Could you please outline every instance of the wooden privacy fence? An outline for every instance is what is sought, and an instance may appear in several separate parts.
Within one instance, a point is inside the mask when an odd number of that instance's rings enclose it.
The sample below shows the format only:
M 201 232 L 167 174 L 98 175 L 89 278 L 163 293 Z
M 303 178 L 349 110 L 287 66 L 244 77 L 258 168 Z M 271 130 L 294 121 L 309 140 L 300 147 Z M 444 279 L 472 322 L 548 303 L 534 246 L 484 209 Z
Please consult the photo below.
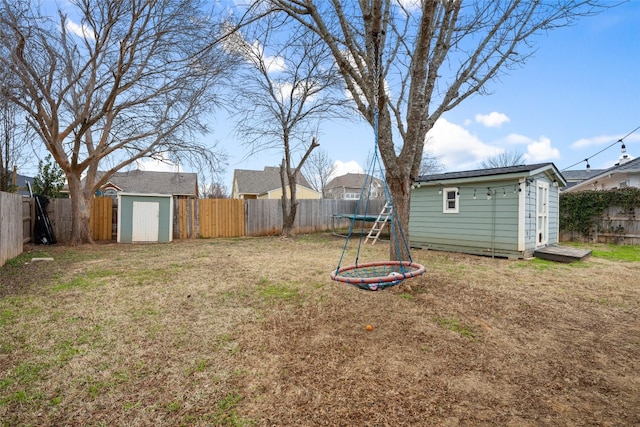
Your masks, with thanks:
M 629 211 L 619 207 L 609 207 L 595 223 L 590 232 L 590 236 L 583 236 L 582 233 L 566 231 L 561 230 L 561 241 L 586 241 L 596 243 L 607 243 L 629 245 L 636 245 L 640 244 L 640 207 Z
M 0 266 L 4 265 L 7 260 L 15 257 L 21 254 L 23 250 L 23 197 L 18 194 L 0 192 Z
M 198 199 L 198 222 L 199 228 L 198 235 L 203 238 L 226 237 L 240 237 L 246 235 L 245 226 L 245 201 L 236 199 Z
M 113 240 L 115 237 L 114 221 L 113 214 L 113 199 L 110 197 L 97 197 L 92 200 L 90 222 L 90 235 L 94 241 Z
M 282 230 L 282 215 L 280 200 L 199 199 L 174 198 L 173 238 L 178 239 L 278 235 Z M 294 225 L 294 233 L 304 233 L 328 230 L 333 226 L 340 228 L 349 226 L 350 220 L 346 218 L 331 219 L 335 215 L 353 214 L 358 204 L 355 200 L 326 200 L 300 200 Z M 93 199 L 91 209 L 90 232 L 94 240 L 115 240 L 117 228 L 117 207 L 110 197 L 98 197 Z M 67 242 L 71 234 L 71 199 L 53 199 L 47 209 L 50 221 L 57 240 L 62 243 Z M 369 204 L 368 214 L 377 214 L 385 202 L 376 200 Z
M 113 200 L 109 197 L 97 197 L 91 200 L 90 213 L 90 220 L 89 229 L 92 239 L 96 241 L 111 240 L 115 240 L 116 235 L 115 233 L 116 219 L 114 213 L 114 207 Z M 51 199 L 47 208 L 47 212 L 56 241 L 62 243 L 70 241 L 72 221 L 72 208 L 70 199 Z

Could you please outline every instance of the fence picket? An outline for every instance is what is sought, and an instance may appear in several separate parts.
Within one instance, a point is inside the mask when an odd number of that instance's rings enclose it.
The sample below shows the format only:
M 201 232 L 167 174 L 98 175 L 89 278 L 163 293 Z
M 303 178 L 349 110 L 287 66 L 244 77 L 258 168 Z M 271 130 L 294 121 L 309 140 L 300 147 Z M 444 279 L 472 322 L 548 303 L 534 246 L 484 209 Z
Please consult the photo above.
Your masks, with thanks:
M 23 214 L 22 209 L 23 197 L 18 194 L 0 192 L 0 267 L 8 260 L 21 254 L 23 250 Z

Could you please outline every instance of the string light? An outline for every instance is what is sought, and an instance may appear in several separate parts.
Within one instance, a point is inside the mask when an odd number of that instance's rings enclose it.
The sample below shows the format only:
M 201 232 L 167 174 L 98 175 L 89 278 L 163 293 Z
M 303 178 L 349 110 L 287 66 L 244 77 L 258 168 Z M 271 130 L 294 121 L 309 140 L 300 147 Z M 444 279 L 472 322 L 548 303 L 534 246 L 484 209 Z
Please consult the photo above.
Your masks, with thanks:
M 476 200 L 477 196 L 476 195 L 476 189 L 474 189 L 473 199 Z
M 629 136 L 639 130 L 640 126 L 638 126 L 630 132 L 621 138 L 594 154 L 590 156 L 584 160 L 580 161 L 565 168 L 561 171 L 565 171 L 574 167 L 583 162 L 587 162 L 587 172 L 590 172 L 590 166 L 588 160 L 598 155 L 621 142 L 622 144 L 621 149 L 622 153 L 626 153 L 626 147 L 623 141 Z
M 492 196 L 491 194 L 491 190 L 488 186 L 487 189 L 487 200 L 491 200 Z

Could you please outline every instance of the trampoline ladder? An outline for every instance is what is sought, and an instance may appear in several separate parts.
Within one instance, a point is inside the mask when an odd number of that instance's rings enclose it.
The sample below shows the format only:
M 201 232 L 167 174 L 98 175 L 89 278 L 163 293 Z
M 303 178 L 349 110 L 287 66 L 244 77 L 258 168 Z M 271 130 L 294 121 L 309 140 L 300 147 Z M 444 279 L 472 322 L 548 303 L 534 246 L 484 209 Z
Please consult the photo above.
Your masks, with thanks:
M 383 207 L 381 211 L 369 232 L 365 240 L 365 244 L 367 244 L 370 238 L 372 241 L 372 245 L 374 245 L 378 239 L 385 225 L 389 220 L 391 216 L 392 210 L 392 206 L 387 202 Z

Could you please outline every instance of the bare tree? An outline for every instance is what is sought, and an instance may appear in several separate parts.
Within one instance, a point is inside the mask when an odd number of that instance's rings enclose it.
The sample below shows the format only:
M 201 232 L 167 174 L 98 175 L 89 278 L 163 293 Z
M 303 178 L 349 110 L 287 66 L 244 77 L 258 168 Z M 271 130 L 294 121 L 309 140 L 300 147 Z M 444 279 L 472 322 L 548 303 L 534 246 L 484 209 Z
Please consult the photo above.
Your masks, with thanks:
M 442 115 L 473 95 L 486 93 L 488 83 L 509 69 L 523 64 L 532 52 L 533 36 L 544 31 L 571 24 L 576 18 L 598 12 L 594 1 L 578 0 L 557 2 L 506 0 L 498 2 L 486 0 L 466 1 L 425 0 L 418 2 L 383 0 L 318 2 L 297 0 L 271 0 L 273 6 L 293 17 L 304 27 L 316 32 L 330 48 L 359 113 L 373 126 L 377 111 L 379 151 L 386 170 L 386 177 L 400 221 L 393 224 L 408 229 L 411 177 L 417 176 L 422 158 L 426 133 Z M 401 144 L 396 145 L 393 137 L 400 137 Z M 391 256 L 397 258 L 392 244 Z M 404 260 L 407 254 L 400 254 Z
M 481 168 L 485 169 L 494 168 L 514 166 L 521 165 L 525 164 L 524 157 L 523 153 L 516 151 L 506 151 L 486 159 L 481 162 Z
M 54 16 L 42 15 L 32 1 L 0 0 L 0 64 L 16 76 L 18 84 L 2 87 L 2 94 L 25 112 L 31 125 L 66 176 L 72 202 L 72 232 L 70 245 L 91 241 L 89 233 L 89 202 L 95 191 L 114 172 L 142 158 L 163 155 L 183 163 L 198 162 L 214 170 L 219 166 L 220 155 L 195 140 L 207 130 L 203 120 L 217 101 L 215 89 L 231 64 L 229 56 L 210 41 L 219 37 L 219 26 L 205 13 L 200 0 L 72 0 Z M 100 180 L 96 177 L 100 166 L 106 172 Z
M 201 197 L 203 198 L 220 199 L 224 199 L 229 198 L 229 193 L 226 186 L 222 183 L 218 181 L 219 182 L 212 182 L 211 184 L 203 186 L 201 192 Z
M 20 109 L 0 93 L 0 191 L 17 191 L 13 184 L 13 170 L 19 170 L 26 162 L 26 150 L 29 146 L 29 138 L 32 134 L 29 129 L 20 113 Z M 10 80 L 11 76 L 5 74 L 6 70 L 0 74 L 1 81 L 5 82 Z
M 440 158 L 428 152 L 424 152 L 420 165 L 419 172 L 419 176 L 431 174 L 439 173 L 443 171 L 444 167 L 440 161 Z
M 297 194 L 297 183 L 303 166 L 313 151 L 319 144 L 314 136 L 319 122 L 340 114 L 347 101 L 344 96 L 342 83 L 336 65 L 328 48 L 316 34 L 303 27 L 294 27 L 293 34 L 285 16 L 272 15 L 252 28 L 252 35 L 245 29 L 243 38 L 237 37 L 228 45 L 246 60 L 247 65 L 236 81 L 235 91 L 238 96 L 233 103 L 237 113 L 237 131 L 253 154 L 263 150 L 276 150 L 282 152 L 281 170 L 283 227 L 282 236 L 291 236 L 298 205 Z
M 316 149 L 309 157 L 303 166 L 303 170 L 307 179 L 314 190 L 322 193 L 322 197 L 326 199 L 326 186 L 329 181 L 329 179 L 335 170 L 335 164 L 330 158 L 326 150 Z

